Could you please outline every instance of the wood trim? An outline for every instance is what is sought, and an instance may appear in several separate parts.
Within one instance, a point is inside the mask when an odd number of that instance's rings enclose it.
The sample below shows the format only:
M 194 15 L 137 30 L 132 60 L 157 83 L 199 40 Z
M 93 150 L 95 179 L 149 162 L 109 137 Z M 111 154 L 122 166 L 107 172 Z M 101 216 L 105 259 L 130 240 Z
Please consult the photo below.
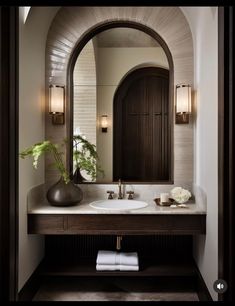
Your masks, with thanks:
M 127 27 L 136 29 L 142 31 L 156 39 L 165 52 L 168 60 L 169 66 L 169 118 L 173 118 L 169 121 L 170 138 L 171 138 L 169 154 L 171 157 L 169 163 L 170 163 L 169 168 L 171 169 L 170 174 L 169 181 L 165 182 L 151 182 L 151 184 L 174 184 L 174 154 L 171 153 L 174 152 L 173 135 L 173 126 L 174 122 L 173 117 L 174 111 L 174 68 L 173 59 L 170 51 L 166 43 L 163 39 L 158 33 L 146 26 L 137 22 L 131 21 L 105 21 L 104 23 L 97 25 L 91 29 L 78 41 L 75 47 L 73 52 L 70 57 L 68 64 L 67 73 L 67 94 L 66 98 L 68 106 L 66 110 L 66 117 L 69 123 L 66 134 L 68 139 L 70 139 L 73 131 L 73 116 L 70 115 L 73 114 L 73 72 L 76 61 L 81 51 L 88 41 L 92 38 L 97 34 L 105 30 L 110 29 L 116 27 Z M 73 144 L 71 141 L 67 148 L 69 161 L 67 161 L 69 172 L 73 173 L 73 162 L 72 156 L 73 148 Z M 101 184 L 98 182 L 93 182 L 93 184 Z M 114 182 L 104 183 L 107 184 L 111 184 Z M 134 184 L 139 182 L 130 182 Z
M 2 301 L 13 301 L 17 300 L 18 282 L 18 71 L 19 43 L 18 39 L 19 19 L 19 7 L 0 7 L 1 41 L 1 56 L 0 71 L 1 75 L 0 90 L 0 95 L 1 99 L 0 106 L 0 136 L 1 140 L 0 145 L 0 170 L 1 187 L 0 194 L 0 248 L 1 252 L 0 256 L 1 260 L 0 262 L 1 268 L 0 278 L 1 282 L 0 295 Z
M 18 295 L 18 301 L 28 301 L 26 302 L 32 301 L 33 298 L 36 293 L 40 287 L 41 283 L 40 270 L 41 272 L 42 261 L 31 275 L 30 277 L 23 287 L 20 291 Z
M 199 300 L 200 301 L 213 301 L 213 300 L 208 289 L 200 272 L 197 265 L 194 260 L 195 271 L 196 277 L 196 288 Z
M 224 242 L 223 238 L 224 234 L 224 222 L 223 218 L 224 210 L 224 198 L 223 200 L 224 192 L 224 186 L 223 182 L 224 176 L 224 166 L 223 162 L 224 156 L 224 7 L 219 7 L 218 12 L 218 74 L 218 270 L 219 278 L 223 278 L 224 254 Z M 218 300 L 222 300 L 221 295 Z
M 218 40 L 219 46 L 218 77 L 219 75 L 218 84 L 218 132 L 218 158 L 219 170 L 218 195 L 219 203 L 218 212 L 219 254 L 218 252 L 219 266 L 219 273 L 218 277 L 225 280 L 228 285 L 227 291 L 223 294 L 219 294 L 219 301 L 230 301 L 234 300 L 234 290 L 235 282 L 233 272 L 233 262 L 235 254 L 234 249 L 235 242 L 234 241 L 234 207 L 233 194 L 235 182 L 234 181 L 234 172 L 235 172 L 233 159 L 235 154 L 234 149 L 235 138 L 234 135 L 234 89 L 234 79 L 233 75 L 234 61 L 233 53 L 234 51 L 234 7 L 230 6 L 219 7 L 218 24 L 219 33 Z
M 78 234 L 85 235 L 146 235 L 157 234 L 180 235 L 185 235 L 206 234 L 206 215 L 156 215 L 102 215 L 72 215 L 74 214 L 64 215 L 28 214 L 28 234 L 61 235 L 72 235 Z

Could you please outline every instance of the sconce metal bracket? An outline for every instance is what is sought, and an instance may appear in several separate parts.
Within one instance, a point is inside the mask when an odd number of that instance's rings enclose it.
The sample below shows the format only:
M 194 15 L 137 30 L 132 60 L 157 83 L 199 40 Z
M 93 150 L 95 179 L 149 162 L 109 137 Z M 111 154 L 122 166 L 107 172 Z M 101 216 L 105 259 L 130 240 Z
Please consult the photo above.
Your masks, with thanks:
M 107 133 L 107 127 L 102 127 L 101 129 L 103 133 Z
M 65 120 L 64 119 L 64 114 L 62 113 L 57 113 L 59 114 L 55 113 L 57 114 L 52 114 L 52 124 L 55 125 L 63 125 Z
M 189 124 L 189 114 L 187 113 L 176 113 L 175 122 L 177 124 Z

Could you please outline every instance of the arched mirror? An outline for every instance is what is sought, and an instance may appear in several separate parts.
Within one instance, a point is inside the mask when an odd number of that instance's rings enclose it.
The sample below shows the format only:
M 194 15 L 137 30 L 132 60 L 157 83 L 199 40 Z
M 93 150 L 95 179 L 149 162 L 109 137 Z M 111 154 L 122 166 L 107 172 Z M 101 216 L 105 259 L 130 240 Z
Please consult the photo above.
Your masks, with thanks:
M 172 95 L 171 88 L 173 69 L 169 64 L 169 59 L 164 49 L 157 39 L 138 29 L 118 26 L 104 30 L 93 36 L 79 51 L 74 66 L 71 82 L 71 111 L 71 137 L 77 135 L 91 144 L 97 153 L 99 159 L 93 159 L 96 170 L 95 174 L 83 169 L 82 162 L 79 173 L 80 180 L 86 183 L 92 182 L 97 183 L 111 183 L 121 179 L 126 182 L 141 183 L 168 183 L 172 181 L 172 125 L 173 121 L 172 110 Z M 74 172 L 79 163 L 72 159 L 71 151 L 71 166 Z M 77 151 L 82 150 L 82 144 L 78 143 L 76 147 Z

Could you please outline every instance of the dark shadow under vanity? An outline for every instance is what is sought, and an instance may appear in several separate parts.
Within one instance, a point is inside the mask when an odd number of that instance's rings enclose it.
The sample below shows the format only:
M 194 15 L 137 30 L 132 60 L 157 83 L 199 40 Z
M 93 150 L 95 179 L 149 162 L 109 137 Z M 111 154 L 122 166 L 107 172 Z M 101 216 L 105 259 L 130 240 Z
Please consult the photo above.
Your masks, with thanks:
M 124 277 L 128 279 L 139 279 L 137 288 L 140 282 L 144 282 L 146 287 L 150 278 L 160 291 L 180 290 L 180 286 L 187 292 L 196 291 L 201 301 L 210 299 L 207 289 L 195 264 L 192 253 L 193 243 L 193 235 L 201 235 L 206 233 L 206 214 L 172 214 L 148 215 L 122 214 L 118 215 L 100 214 L 28 214 L 28 234 L 45 234 L 45 258 L 38 268 L 37 273 L 41 284 L 48 281 L 52 283 L 58 279 L 66 278 L 66 282 L 72 279 L 90 278 L 91 281 L 97 280 L 105 283 L 104 278 L 120 279 Z M 137 251 L 139 256 L 139 271 L 96 271 L 96 258 L 98 250 L 115 250 L 117 235 L 123 235 L 121 251 L 126 252 Z
M 98 277 L 105 276 L 127 276 L 144 277 L 157 276 L 161 277 L 170 276 L 195 276 L 195 270 L 192 263 L 192 236 L 150 235 L 146 236 L 128 235 L 124 235 L 122 240 L 121 249 L 122 252 L 138 252 L 139 262 L 139 271 L 96 271 L 96 257 L 99 250 L 115 250 L 116 242 L 116 236 L 112 235 L 60 235 L 62 236 L 46 235 L 45 258 L 40 270 L 41 275 L 62 276 L 94 276 Z
M 137 251 L 139 256 L 139 271 L 134 272 L 116 271 L 96 271 L 96 257 L 98 250 L 102 249 L 111 250 L 115 250 L 116 240 L 116 235 L 100 235 L 45 235 L 45 256 L 36 273 L 38 288 L 43 286 L 47 288 L 62 288 L 70 286 L 71 283 L 72 288 L 80 288 L 81 284 L 86 283 L 87 294 L 91 292 L 91 299 L 93 295 L 92 291 L 108 291 L 107 296 L 111 295 L 110 291 L 115 290 L 116 283 L 121 283 L 121 289 L 125 294 L 130 293 L 138 296 L 142 294 L 146 297 L 146 292 L 150 294 L 149 297 L 153 298 L 154 294 L 158 293 L 167 299 L 172 297 L 176 293 L 176 297 L 181 295 L 189 298 L 193 293 L 197 295 L 199 300 L 210 300 L 210 296 L 192 257 L 193 238 L 192 235 L 123 235 L 122 246 L 121 251 L 126 252 Z M 44 295 L 39 291 L 35 290 L 39 297 Z M 79 296 L 79 289 L 76 295 Z M 22 295 L 22 300 L 26 299 Z

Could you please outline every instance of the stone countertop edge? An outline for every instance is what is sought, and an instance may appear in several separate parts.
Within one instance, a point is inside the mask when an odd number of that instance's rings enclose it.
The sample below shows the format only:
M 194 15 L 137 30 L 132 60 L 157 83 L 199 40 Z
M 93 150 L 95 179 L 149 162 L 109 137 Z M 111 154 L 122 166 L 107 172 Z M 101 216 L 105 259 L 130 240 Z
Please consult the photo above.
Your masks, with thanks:
M 155 204 L 154 200 L 148 199 L 138 198 L 134 199 L 144 201 L 149 204 L 147 207 L 139 209 L 127 210 L 108 210 L 98 209 L 94 208 L 89 205 L 92 201 L 103 200 L 98 198 L 86 198 L 76 205 L 72 206 L 64 207 L 59 207 L 53 206 L 46 200 L 43 185 L 39 185 L 31 189 L 28 194 L 27 201 L 27 213 L 30 214 L 105 214 L 113 215 L 120 214 L 143 215 L 176 214 L 174 215 L 181 214 L 189 215 L 196 214 L 206 214 L 206 210 L 205 206 L 200 203 L 196 203 L 192 201 L 185 203 L 189 208 L 182 208 L 162 207 Z

